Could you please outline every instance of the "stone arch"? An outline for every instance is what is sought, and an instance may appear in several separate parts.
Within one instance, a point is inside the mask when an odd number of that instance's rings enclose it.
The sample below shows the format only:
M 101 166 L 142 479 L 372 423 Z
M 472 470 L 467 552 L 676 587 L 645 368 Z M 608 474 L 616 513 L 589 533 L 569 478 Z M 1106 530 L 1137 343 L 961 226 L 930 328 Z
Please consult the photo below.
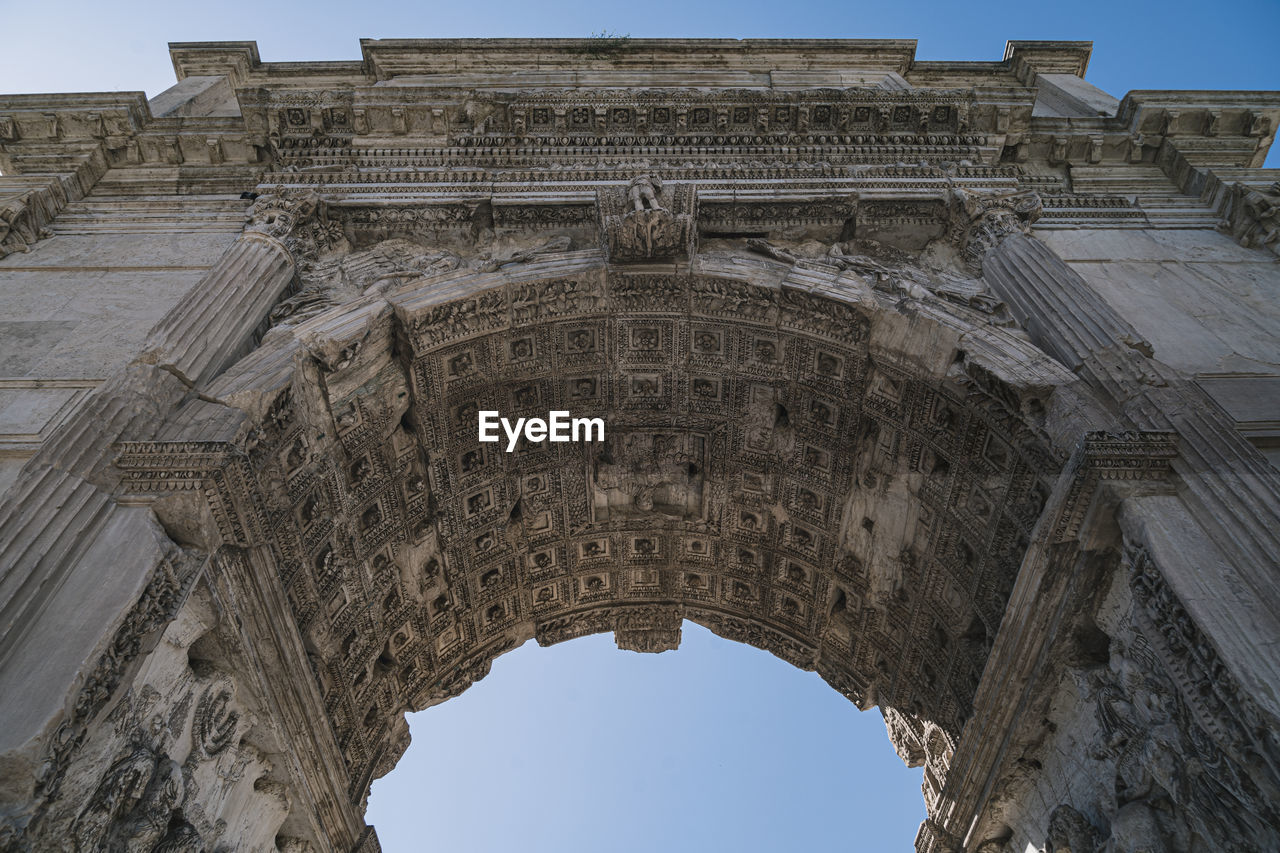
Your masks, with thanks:
M 261 62 L 253 43 L 175 45 L 181 86 L 157 99 L 176 112 L 156 116 L 142 97 L 4 97 L 0 154 L 16 180 L 7 250 L 35 250 L 38 265 L 80 295 L 80 271 L 105 242 L 64 254 L 44 231 L 150 235 L 160 222 L 210 248 L 253 197 L 246 227 L 148 334 L 107 348 L 130 363 L 76 403 L 38 448 L 0 503 L 0 697 L 0 849 L 112 846 L 169 849 L 194 845 L 376 851 L 360 812 L 368 779 L 393 764 L 406 739 L 401 711 L 464 690 L 510 642 L 610 629 L 631 649 L 667 649 L 687 617 L 816 669 L 862 707 L 879 706 L 900 756 L 931 765 L 919 853 L 1093 844 L 1279 848 L 1280 749 L 1274 661 L 1280 477 L 1222 405 L 1226 387 L 1268 389 L 1274 376 L 1208 391 L 1196 374 L 1228 363 L 1161 356 L 1218 331 L 1144 287 L 1163 307 L 1146 318 L 1095 260 L 1228 264 L 1232 273 L 1190 274 L 1182 297 L 1247 310 L 1270 255 L 1208 234 L 1219 218 L 1247 245 L 1275 218 L 1260 164 L 1280 111 L 1271 93 L 1134 92 L 1104 117 L 1083 82 L 1087 45 L 1013 41 L 1002 63 L 912 63 L 909 43 L 710 43 L 718 86 L 670 90 L 671 74 L 705 74 L 707 51 L 659 39 L 635 55 L 584 56 L 582 43 L 390 41 L 364 43 L 365 62 L 280 67 Z M 561 402 L 579 379 L 584 402 L 594 393 L 624 415 L 615 434 L 632 442 L 553 465 L 542 450 L 467 462 L 450 410 L 489 396 L 512 408 Z M 327 287 L 326 269 L 367 260 L 375 287 Z M 533 53 L 559 71 L 516 93 L 508 85 Z M 601 350 L 568 351 L 566 323 L 596 322 Z M 1066 123 L 1035 108 L 1045 92 L 1083 109 Z M 419 84 L 461 60 L 471 89 Z M 951 261 L 950 279 L 903 275 L 905 267 Z M 175 121 L 235 100 L 241 115 Z M 561 543 L 531 566 L 530 536 Z M 770 68 L 789 84 L 754 88 Z M 1236 355 L 1275 361 L 1253 342 Z M 364 256 L 373 240 L 403 248 Z
M 210 506 L 223 539 L 267 549 L 301 635 L 349 776 L 351 800 L 362 803 L 372 779 L 388 771 L 408 744 L 403 714 L 444 701 L 486 674 L 493 658 L 535 636 L 542 645 L 612 630 L 621 648 L 655 652 L 677 647 L 683 618 L 816 672 L 861 708 L 880 707 L 898 755 L 912 765 L 927 761 L 937 790 L 965 722 L 1024 550 L 1067 453 L 1053 439 L 1075 408 L 1073 378 L 1020 337 L 937 300 L 875 290 L 863 277 L 818 264 L 790 268 L 734 252 L 702 257 L 692 269 L 612 267 L 595 252 L 567 252 L 495 272 L 450 272 L 417 280 L 267 334 L 257 349 L 213 381 L 175 422 L 208 424 L 211 400 L 226 406 L 219 449 L 234 461 Z M 512 451 L 476 440 L 476 412 L 485 408 L 518 418 L 561 409 L 606 420 L 604 443 L 520 444 Z M 172 526 L 199 514 L 167 511 Z M 179 428 L 172 438 L 209 440 Z M 941 737 L 946 755 L 928 749 Z

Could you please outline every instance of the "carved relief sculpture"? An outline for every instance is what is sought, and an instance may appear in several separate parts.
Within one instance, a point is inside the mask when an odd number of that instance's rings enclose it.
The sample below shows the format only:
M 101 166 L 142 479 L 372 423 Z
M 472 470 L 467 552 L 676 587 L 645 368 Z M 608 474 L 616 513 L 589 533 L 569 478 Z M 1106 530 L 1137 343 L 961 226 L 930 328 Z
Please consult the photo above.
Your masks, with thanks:
M 1280 113 L 1276 92 L 1132 92 L 1120 102 L 1086 82 L 1087 42 L 1011 42 L 1001 62 L 916 63 L 914 42 L 631 41 L 604 55 L 591 42 L 368 40 L 362 63 L 263 63 L 251 43 L 172 44 L 182 86 L 148 103 L 139 94 L 0 96 L 0 264 L 71 300 L 62 320 L 0 289 L 7 417 L 27 418 L 0 451 L 0 850 L 379 850 L 364 816 L 371 785 L 409 748 L 407 715 L 463 693 L 507 650 L 612 632 L 619 649 L 650 654 L 679 649 L 685 619 L 818 675 L 862 710 L 879 709 L 896 754 L 922 771 L 926 818 L 914 835 L 917 853 L 1267 850 L 1280 848 L 1280 710 L 1273 658 L 1280 639 L 1280 483 L 1274 452 L 1280 182 L 1262 164 Z M 479 412 L 536 418 L 556 409 L 606 424 L 603 441 L 480 440 Z M 82 306 L 135 304 L 143 291 L 158 322 Z M 509 81 L 536 61 L 546 80 L 514 92 Z M 673 74 L 719 83 L 672 89 Z M 762 69 L 796 85 L 758 86 Z
M 619 262 L 681 258 L 690 255 L 696 236 L 694 219 L 692 186 L 666 186 L 658 176 L 646 174 L 632 178 L 625 188 L 613 188 L 601 191 L 599 199 L 606 250 L 611 260 Z

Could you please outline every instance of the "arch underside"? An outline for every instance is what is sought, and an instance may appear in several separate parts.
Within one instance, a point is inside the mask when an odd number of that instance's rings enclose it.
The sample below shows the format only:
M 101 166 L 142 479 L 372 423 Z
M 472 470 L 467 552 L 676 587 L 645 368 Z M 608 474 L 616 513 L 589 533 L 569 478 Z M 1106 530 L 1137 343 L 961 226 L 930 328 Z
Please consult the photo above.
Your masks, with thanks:
M 358 801 L 408 746 L 403 714 L 448 699 L 484 675 L 495 657 L 534 636 L 543 645 L 612 630 L 620 647 L 649 652 L 676 647 L 683 618 L 812 670 L 862 707 L 881 706 L 898 752 L 911 764 L 951 749 L 972 709 L 974 693 L 1030 534 L 1063 459 L 1041 428 L 1055 388 L 1070 378 L 1023 340 L 957 308 L 877 292 L 860 276 L 813 264 L 791 268 L 732 252 L 700 257 L 693 267 L 612 267 L 595 252 L 576 251 L 488 273 L 454 273 L 415 281 L 268 334 L 258 349 L 214 382 L 181 423 L 207 425 L 210 399 L 244 410 L 222 428 L 241 474 L 221 476 L 213 511 L 224 537 L 269 545 L 347 767 L 353 799 Z M 515 419 L 560 410 L 606 422 L 605 443 L 479 443 L 476 412 L 484 409 Z M 169 439 L 192 439 L 180 426 Z

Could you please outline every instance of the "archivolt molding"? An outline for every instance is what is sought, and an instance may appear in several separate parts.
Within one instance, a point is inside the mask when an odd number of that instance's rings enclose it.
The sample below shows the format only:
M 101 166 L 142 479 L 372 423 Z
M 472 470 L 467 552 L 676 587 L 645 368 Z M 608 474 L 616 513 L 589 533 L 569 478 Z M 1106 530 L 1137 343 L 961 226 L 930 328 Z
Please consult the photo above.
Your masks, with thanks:
M 906 760 L 928 760 L 938 787 L 964 720 L 1029 534 L 1065 455 L 1044 423 L 1073 392 L 1073 378 L 1014 336 L 967 322 L 944 304 L 878 291 L 858 272 L 709 253 L 687 272 L 628 271 L 604 265 L 595 253 L 568 253 L 488 272 L 457 270 L 370 296 L 269 334 L 260 348 L 205 392 L 245 412 L 232 441 L 126 443 L 117 462 L 131 491 L 201 490 L 227 543 L 269 546 L 309 654 L 336 741 L 347 762 L 352 803 L 362 801 L 373 773 L 388 770 L 401 748 L 388 741 L 403 710 L 442 702 L 486 674 L 493 658 L 532 636 L 545 644 L 612 629 L 624 648 L 657 651 L 679 644 L 679 620 L 688 618 L 820 674 L 863 708 L 881 705 L 897 748 Z M 518 416 L 566 407 L 576 415 L 606 417 L 607 446 L 521 445 L 511 455 L 476 441 L 475 412 L 485 406 Z M 930 730 L 948 745 L 929 753 Z
M 63 714 L 4 761 L 42 760 L 31 799 L 6 812 L 0 845 L 173 850 L 225 844 L 377 850 L 360 817 L 371 779 L 390 770 L 408 743 L 404 711 L 447 700 L 487 674 L 494 658 L 533 637 L 544 645 L 611 630 L 621 648 L 656 652 L 677 647 L 684 618 L 814 671 L 862 708 L 880 707 L 898 755 L 925 766 L 926 820 L 917 850 L 1130 847 L 1274 848 L 1278 751 L 1247 654 L 1225 662 L 1213 647 L 1227 627 L 1210 619 L 1200 631 L 1145 547 L 1131 540 L 1117 560 L 1114 502 L 1145 489 L 1173 491 L 1260 601 L 1269 593 L 1276 479 L 1201 393 L 1149 358 L 1151 350 L 1059 257 L 1029 236 L 1032 227 L 1186 227 L 1182 191 L 1201 192 L 1240 243 L 1275 248 L 1275 189 L 1257 167 L 1279 116 L 1273 93 L 1131 93 L 1114 116 L 1035 117 L 1037 75 L 1084 72 L 1080 44 L 1012 44 L 1004 63 L 910 63 L 845 77 L 858 85 L 808 89 L 794 68 L 758 90 L 740 58 L 703 89 L 665 87 L 661 68 L 614 87 L 639 57 L 580 55 L 598 45 L 506 43 L 503 63 L 536 48 L 589 83 L 569 90 L 554 70 L 527 89 L 436 74 L 441 56 L 473 62 L 473 46 L 428 42 L 370 45 L 363 63 L 266 68 L 251 45 L 179 45 L 180 73 L 227 75 L 240 115 L 156 118 L 140 95 L 11 96 L 0 99 L 0 156 L 14 192 L 0 208 L 0 255 L 30 248 L 58 212 L 110 169 L 137 185 L 175 173 L 179 193 L 262 182 L 244 234 L 152 334 L 138 363 L 85 405 L 10 494 L 51 516 L 41 530 L 19 511 L 4 521 L 9 652 L 78 563 L 75 533 L 112 548 L 105 526 L 148 504 L 173 538 L 128 577 L 152 579 L 135 606 L 109 627 Z M 512 455 L 474 440 L 480 407 L 520 416 L 561 408 L 607 418 L 604 446 L 520 445 Z M 1074 678 L 1074 704 L 1054 721 L 1084 727 L 1049 739 L 1050 697 Z M 1088 769 L 1042 770 L 1071 739 L 1087 748 Z M 1130 200 L 1163 174 L 1170 213 Z M 689 45 L 649 44 L 681 68 Z M 1073 610 L 1096 582 L 1108 606 Z M 818 44 L 787 44 L 782 53 L 809 63 Z
M 314 196 L 264 199 L 253 219 L 291 236 L 314 221 L 331 242 L 311 241 L 299 256 L 303 289 L 286 300 L 258 349 L 213 382 L 151 442 L 122 443 L 117 462 L 129 492 L 202 494 L 223 544 L 264 549 L 302 637 L 352 807 L 361 810 L 371 779 L 389 770 L 407 745 L 402 712 L 450 699 L 487 674 L 493 658 L 533 636 L 543 645 L 612 629 L 621 647 L 652 652 L 676 647 L 685 617 L 818 673 L 862 708 L 881 707 L 891 739 L 904 761 L 927 764 L 925 798 L 931 814 L 952 801 L 947 775 L 1023 557 L 1064 460 L 1090 409 L 1077 380 L 1018 336 L 993 325 L 981 282 L 921 269 L 887 246 L 873 259 L 854 246 L 797 244 L 709 242 L 690 265 L 607 265 L 596 251 L 568 251 L 575 238 L 430 252 L 401 239 L 354 251 Z M 1091 435 L 1077 476 L 1055 506 L 1052 542 L 1074 542 L 1099 480 L 1162 477 L 1174 452 L 1166 436 Z M 603 449 L 521 445 L 509 457 L 473 438 L 479 408 L 534 415 L 559 407 L 606 418 L 614 435 Z M 974 221 L 1018 215 L 998 197 L 969 198 Z M 936 821 L 923 829 L 925 850 L 949 831 Z M 992 239 L 1026 229 L 1022 219 Z

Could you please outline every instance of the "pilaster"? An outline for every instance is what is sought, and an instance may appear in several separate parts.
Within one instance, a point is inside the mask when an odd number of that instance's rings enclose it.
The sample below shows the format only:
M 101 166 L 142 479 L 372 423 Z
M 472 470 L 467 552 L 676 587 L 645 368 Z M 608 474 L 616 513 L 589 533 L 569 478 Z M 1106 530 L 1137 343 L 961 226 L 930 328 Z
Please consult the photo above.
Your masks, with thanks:
M 1094 849 L 1106 834 L 1077 789 L 1086 758 L 1051 764 L 1080 743 L 1107 753 L 1106 786 L 1137 749 L 1199 748 L 1184 708 L 1109 720 L 1105 739 L 1088 730 L 1106 702 L 1140 704 L 1142 667 L 1159 662 L 1216 750 L 1259 758 L 1255 780 L 1277 782 L 1276 712 L 1280 480 L 1192 380 L 1153 358 L 1153 346 L 1030 229 L 1034 223 L 1098 236 L 1102 259 L 1111 230 L 1222 228 L 1246 245 L 1280 247 L 1275 176 L 1259 168 L 1280 117 L 1280 93 L 1134 92 L 1119 102 L 1085 84 L 1089 42 L 1010 42 L 1002 62 L 916 62 L 914 42 L 618 40 L 363 41 L 360 62 L 263 63 L 253 42 L 171 44 L 180 85 L 149 103 L 141 93 L 0 97 L 0 254 L 30 250 L 65 205 L 95 190 L 53 227 L 89 220 L 97 233 L 221 232 L 141 327 L 202 275 L 149 333 L 140 356 L 62 421 L 0 503 L 0 697 L 21 701 L 0 738 L 0 850 L 56 836 L 104 798 L 103 824 L 133 825 L 112 794 L 123 738 L 146 740 L 149 779 L 185 756 L 143 729 L 161 704 L 170 730 L 232 677 L 239 704 L 197 714 L 217 741 L 252 714 L 279 741 L 260 755 L 278 774 L 225 774 L 187 801 L 186 818 L 215 800 L 258 828 L 275 825 L 226 792 L 242 781 L 261 798 L 294 800 L 284 850 L 305 836 L 336 850 L 374 853 L 379 842 L 360 819 L 371 778 L 389 769 L 408 743 L 404 712 L 455 696 L 530 635 L 547 644 L 610 629 L 623 649 L 675 649 L 684 618 L 818 672 L 862 708 L 879 704 L 898 754 L 927 768 L 920 853 L 999 849 L 1014 824 L 1030 847 Z M 568 466 L 527 447 L 501 467 L 471 446 L 468 422 L 490 395 L 523 406 L 566 399 L 631 434 L 628 448 Z M 203 674 L 189 612 L 205 607 L 235 661 Z M 1080 667 L 1070 658 L 1083 622 L 1105 648 Z M 1043 734 L 1055 709 L 1079 724 L 1076 742 Z M 156 706 L 137 700 L 160 670 L 177 675 Z M 1004 826 L 1001 808 L 1031 786 L 1038 802 Z M 1145 731 L 1182 726 L 1163 746 Z M 974 275 L 950 268 L 956 243 Z M 80 294 L 80 265 L 58 279 Z M 201 774 L 225 770 L 206 749 Z M 1095 680 L 1064 700 L 1069 679 Z M 139 327 L 118 363 L 138 353 Z

